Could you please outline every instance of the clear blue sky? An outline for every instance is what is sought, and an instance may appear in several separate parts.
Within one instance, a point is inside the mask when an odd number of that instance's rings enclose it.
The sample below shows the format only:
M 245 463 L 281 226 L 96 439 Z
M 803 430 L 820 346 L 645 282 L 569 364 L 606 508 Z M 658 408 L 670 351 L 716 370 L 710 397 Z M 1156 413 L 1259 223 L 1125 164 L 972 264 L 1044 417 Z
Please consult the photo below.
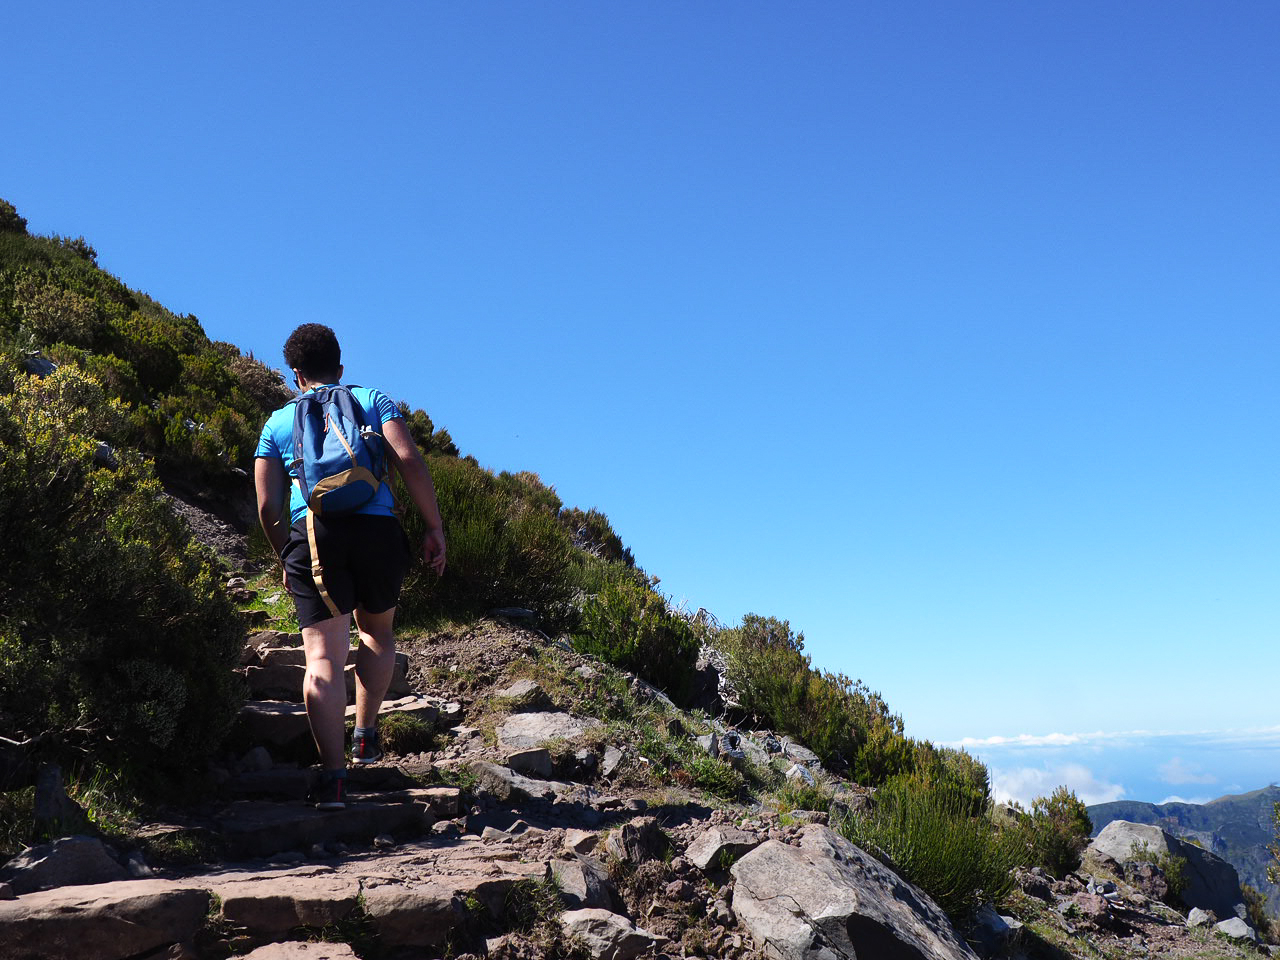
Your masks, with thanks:
M 903 714 L 910 734 L 940 740 L 1136 730 L 1183 732 L 1275 727 L 1278 628 L 1277 306 L 1280 301 L 1280 6 L 1269 2 L 539 3 L 51 3 L 6 6 L 0 189 L 38 231 L 87 236 L 107 270 L 273 364 L 292 325 L 320 320 L 340 331 L 350 376 L 424 408 L 486 466 L 537 471 L 570 504 L 600 507 L 665 591 L 730 623 L 751 611 L 790 619 L 820 666 L 861 677 Z

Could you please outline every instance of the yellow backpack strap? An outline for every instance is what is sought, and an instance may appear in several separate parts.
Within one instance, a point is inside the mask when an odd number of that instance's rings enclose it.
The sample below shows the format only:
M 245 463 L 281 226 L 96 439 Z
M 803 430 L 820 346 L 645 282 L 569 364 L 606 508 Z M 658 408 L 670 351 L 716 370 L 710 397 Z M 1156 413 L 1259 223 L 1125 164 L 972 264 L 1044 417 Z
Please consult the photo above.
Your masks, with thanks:
M 328 592 L 324 584 L 322 566 L 320 561 L 314 523 L 315 513 L 312 509 L 308 508 L 306 512 L 307 532 L 310 552 L 313 581 L 319 594 L 332 616 L 336 617 L 342 614 Z

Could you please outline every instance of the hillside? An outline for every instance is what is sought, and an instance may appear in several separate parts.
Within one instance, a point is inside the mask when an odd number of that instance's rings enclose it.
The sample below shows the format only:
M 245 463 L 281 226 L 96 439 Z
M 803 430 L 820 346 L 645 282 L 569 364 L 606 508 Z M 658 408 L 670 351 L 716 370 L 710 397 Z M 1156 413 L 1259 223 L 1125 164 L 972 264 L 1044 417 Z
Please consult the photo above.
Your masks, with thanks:
M 1243 881 L 1268 897 L 1268 911 L 1274 916 L 1280 916 L 1280 886 L 1266 881 L 1267 865 L 1272 862 L 1267 846 L 1275 840 L 1273 812 L 1280 799 L 1280 786 L 1273 785 L 1243 794 L 1224 796 L 1204 804 L 1170 803 L 1159 805 L 1134 801 L 1117 801 L 1088 807 L 1095 837 L 1110 821 L 1119 820 L 1158 825 L 1177 836 L 1190 838 L 1232 863 Z
M 731 626 L 671 604 L 599 510 L 568 506 L 536 474 L 484 468 L 423 410 L 399 406 L 433 473 L 451 558 L 443 577 L 418 568 L 406 581 L 397 614 L 398 674 L 381 720 L 388 760 L 353 770 L 349 808 L 320 812 L 304 801 L 317 759 L 301 697 L 306 664 L 294 614 L 255 520 L 249 471 L 258 425 L 290 395 L 277 371 L 103 271 L 84 238 L 32 236 L 14 207 L 0 200 L 0 574 L 0 927 L 0 958 L 110 960 L 146 957 L 318 957 L 311 940 L 343 940 L 323 956 L 397 960 L 468 956 L 529 960 L 556 957 L 905 956 L 973 960 L 969 939 L 985 956 L 1029 960 L 1103 956 L 1244 957 L 1243 948 L 1190 927 L 1182 912 L 1117 877 L 1104 898 L 1094 880 L 1076 873 L 1087 827 L 1083 804 L 1064 788 L 1025 811 L 994 811 L 986 768 L 967 753 L 905 736 L 903 720 L 864 682 L 816 667 L 788 620 L 752 613 Z M 422 531 L 412 511 L 404 519 L 411 540 Z

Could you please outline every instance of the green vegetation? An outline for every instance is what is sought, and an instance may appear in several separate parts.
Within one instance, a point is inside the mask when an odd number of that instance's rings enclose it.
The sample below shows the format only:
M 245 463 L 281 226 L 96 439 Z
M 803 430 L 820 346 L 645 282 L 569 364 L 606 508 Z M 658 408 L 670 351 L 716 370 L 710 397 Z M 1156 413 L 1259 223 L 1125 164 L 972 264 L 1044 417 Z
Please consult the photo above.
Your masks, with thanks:
M 1186 858 L 1165 851 L 1155 852 L 1146 841 L 1138 841 L 1133 844 L 1130 851 L 1130 860 L 1153 863 L 1164 875 L 1168 888 L 1168 900 L 1173 904 L 1181 903 L 1181 895 L 1185 891 L 1188 880 L 1187 871 L 1188 864 Z
M 1060 878 L 1079 867 L 1082 852 L 1089 843 L 1092 826 L 1084 804 L 1066 786 L 1059 786 L 1048 798 L 1040 797 L 1033 802 L 1031 814 L 1022 814 L 1020 826 L 1025 835 L 1029 854 L 1029 865 L 1042 867 L 1052 876 Z
M 1280 883 L 1280 801 L 1273 806 L 1272 820 L 1276 831 L 1275 841 L 1267 847 L 1272 859 L 1267 868 L 1267 880 L 1272 883 Z
M 852 842 L 891 864 L 904 878 L 926 891 L 953 920 L 967 918 L 985 901 L 998 902 L 1013 888 L 1012 869 L 1021 864 L 1025 848 L 1016 832 L 1001 831 L 984 813 L 975 812 L 965 791 L 953 783 L 921 781 L 914 777 L 894 778 L 879 789 L 869 812 L 848 814 L 837 827 Z
M 215 557 L 193 544 L 186 528 L 170 509 L 148 460 L 125 449 L 116 452 L 116 470 L 96 466 L 97 437 L 111 432 L 125 411 L 94 380 L 70 363 L 45 378 L 19 378 L 10 394 L 0 396 L 0 536 L 6 544 L 0 563 L 0 722 L 11 737 L 40 739 L 52 753 L 70 761 L 87 754 L 136 781 L 199 766 L 218 745 L 240 702 L 231 678 L 244 630 L 222 590 Z
M 433 725 L 416 716 L 401 712 L 394 712 L 382 716 L 379 721 L 378 732 L 383 749 L 393 755 L 403 755 L 426 752 L 436 748 L 436 737 Z
M 580 624 L 574 636 L 575 649 L 640 675 L 668 693 L 676 703 L 686 702 L 691 691 L 696 660 L 700 644 L 688 620 L 669 609 L 666 600 L 649 586 L 640 584 L 632 576 L 620 576 L 606 582 L 602 590 L 587 600 L 582 611 Z
M 556 629 L 573 619 L 572 600 L 578 589 L 580 563 L 567 533 L 557 520 L 547 489 L 531 474 L 499 478 L 469 459 L 432 455 L 429 460 L 449 547 L 449 564 L 442 578 L 418 567 L 410 574 L 403 589 L 402 608 L 407 620 L 422 622 L 438 616 L 471 617 L 499 607 L 516 606 L 534 609 L 545 629 Z M 421 518 L 413 511 L 405 517 L 409 543 L 420 545 L 424 531 Z M 402 488 L 398 497 L 402 503 L 407 499 Z
M 891 712 L 881 696 L 843 674 L 814 669 L 804 649 L 804 635 L 793 633 L 789 622 L 749 613 L 738 627 L 719 630 L 714 641 L 728 656 L 730 681 L 737 691 L 743 710 L 755 723 L 793 736 L 817 753 L 827 767 L 841 771 L 860 784 L 877 785 L 901 775 L 916 773 L 923 782 L 963 783 L 971 806 L 982 809 L 990 798 L 986 768 L 963 752 L 904 737 L 901 717 Z

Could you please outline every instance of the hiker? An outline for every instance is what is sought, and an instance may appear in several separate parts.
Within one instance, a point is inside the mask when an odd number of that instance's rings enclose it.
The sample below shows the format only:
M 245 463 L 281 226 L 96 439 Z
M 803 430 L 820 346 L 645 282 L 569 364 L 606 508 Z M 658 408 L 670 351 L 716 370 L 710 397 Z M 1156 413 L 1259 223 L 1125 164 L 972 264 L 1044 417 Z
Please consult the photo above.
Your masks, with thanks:
M 427 528 L 420 552 L 427 566 L 440 576 L 445 567 L 445 542 L 431 475 L 397 407 L 380 391 L 359 386 L 339 387 L 344 368 L 336 334 L 324 325 L 309 323 L 295 329 L 284 344 L 284 356 L 299 389 L 299 396 L 272 414 L 264 426 L 255 455 L 255 483 L 259 517 L 267 537 L 282 562 L 284 583 L 295 603 L 307 663 L 303 698 L 323 769 L 310 796 L 318 809 L 342 809 L 345 805 L 345 669 L 352 613 L 361 639 L 356 658 L 356 715 L 351 760 L 358 765 L 381 759 L 376 717 L 395 668 L 393 620 L 402 582 L 413 555 L 399 520 L 384 463 L 395 465 Z M 314 474 L 328 467 L 316 449 L 344 426 L 358 431 L 341 441 L 347 454 L 367 458 L 372 467 L 347 471 L 366 485 L 362 492 L 356 483 L 335 496 L 368 497 L 360 506 L 322 504 L 335 484 L 352 479 L 346 476 L 317 484 Z

